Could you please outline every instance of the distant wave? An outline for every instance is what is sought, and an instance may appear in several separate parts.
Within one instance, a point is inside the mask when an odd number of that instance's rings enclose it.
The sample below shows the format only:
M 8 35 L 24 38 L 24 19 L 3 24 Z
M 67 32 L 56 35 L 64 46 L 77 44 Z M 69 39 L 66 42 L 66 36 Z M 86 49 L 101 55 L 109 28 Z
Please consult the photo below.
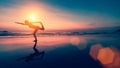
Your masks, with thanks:
M 66 36 L 73 35 L 92 35 L 105 34 L 120 34 L 120 32 L 119 31 L 116 31 L 112 32 L 46 32 L 38 33 L 38 35 L 68 35 Z M 30 33 L 19 33 L 5 32 L 0 32 L 0 36 L 28 36 L 33 34 Z

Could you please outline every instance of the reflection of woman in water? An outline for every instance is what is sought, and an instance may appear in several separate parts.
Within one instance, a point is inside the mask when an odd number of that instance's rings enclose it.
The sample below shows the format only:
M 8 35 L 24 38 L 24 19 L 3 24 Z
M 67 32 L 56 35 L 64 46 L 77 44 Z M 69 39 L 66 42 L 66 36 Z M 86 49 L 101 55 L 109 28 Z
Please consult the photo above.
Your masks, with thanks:
M 36 40 L 33 47 L 34 53 L 28 54 L 30 55 L 20 58 L 16 59 L 17 61 L 22 60 L 23 60 L 27 62 L 34 60 L 35 60 L 35 57 L 39 56 L 42 60 L 44 56 L 45 51 L 44 53 L 44 51 L 39 52 L 41 51 L 38 51 L 37 47 L 36 49 L 37 42 Z
M 34 42 L 38 41 L 37 40 L 36 34 L 38 30 L 44 30 L 44 26 L 43 26 L 42 22 L 34 22 L 36 23 L 40 23 L 41 27 L 37 26 L 33 24 L 31 23 L 33 22 L 30 22 L 27 20 L 26 19 L 24 23 L 16 22 L 15 23 L 19 24 L 26 25 L 30 28 L 34 29 L 33 35 L 35 39 Z

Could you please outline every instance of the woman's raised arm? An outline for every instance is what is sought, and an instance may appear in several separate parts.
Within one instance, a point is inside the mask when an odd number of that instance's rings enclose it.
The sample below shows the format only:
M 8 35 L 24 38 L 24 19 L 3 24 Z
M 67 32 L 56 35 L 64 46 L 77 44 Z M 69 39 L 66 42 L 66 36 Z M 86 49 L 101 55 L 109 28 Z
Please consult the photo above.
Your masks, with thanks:
M 18 22 L 15 22 L 15 23 L 23 25 L 27 25 L 26 24 Z

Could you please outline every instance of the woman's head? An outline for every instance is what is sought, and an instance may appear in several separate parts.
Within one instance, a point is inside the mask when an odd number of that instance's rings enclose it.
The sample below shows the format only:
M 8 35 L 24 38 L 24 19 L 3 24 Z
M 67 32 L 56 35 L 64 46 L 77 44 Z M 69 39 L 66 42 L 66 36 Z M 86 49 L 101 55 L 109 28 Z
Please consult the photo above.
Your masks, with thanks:
M 29 24 L 29 21 L 27 20 L 23 21 L 26 23 L 24 24 Z

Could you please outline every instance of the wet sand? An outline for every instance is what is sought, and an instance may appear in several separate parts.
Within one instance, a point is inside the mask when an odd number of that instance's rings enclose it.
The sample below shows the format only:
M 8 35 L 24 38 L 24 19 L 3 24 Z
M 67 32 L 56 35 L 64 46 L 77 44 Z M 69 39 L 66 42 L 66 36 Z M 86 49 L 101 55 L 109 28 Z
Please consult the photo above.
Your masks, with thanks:
M 119 35 L 112 35 L 106 34 L 108 35 L 96 35 L 70 36 L 40 36 L 38 37 L 38 41 L 37 43 L 33 42 L 33 39 L 35 39 L 31 36 L 1 36 L 0 39 L 0 68 L 119 68 L 120 66 L 120 57 L 119 59 L 120 54 L 119 49 L 120 51 L 120 39 Z M 37 46 L 34 48 L 35 44 Z

